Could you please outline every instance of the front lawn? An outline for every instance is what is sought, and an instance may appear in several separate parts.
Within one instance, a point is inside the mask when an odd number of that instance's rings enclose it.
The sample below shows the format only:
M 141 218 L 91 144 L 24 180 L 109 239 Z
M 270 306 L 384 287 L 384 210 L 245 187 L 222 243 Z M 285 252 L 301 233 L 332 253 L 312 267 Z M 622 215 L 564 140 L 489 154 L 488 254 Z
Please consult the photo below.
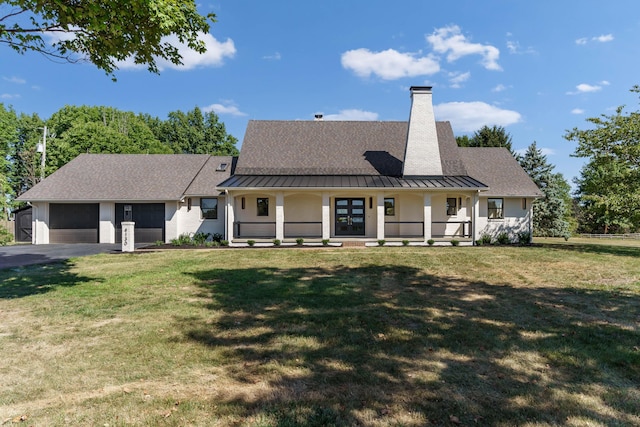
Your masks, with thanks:
M 85 257 L 61 264 L 0 271 L 0 373 L 0 423 L 40 426 L 72 425 L 369 426 L 478 425 L 501 426 L 623 426 L 640 425 L 640 250 L 639 246 L 571 242 L 547 242 L 531 247 L 404 247 L 291 249 L 173 250 Z

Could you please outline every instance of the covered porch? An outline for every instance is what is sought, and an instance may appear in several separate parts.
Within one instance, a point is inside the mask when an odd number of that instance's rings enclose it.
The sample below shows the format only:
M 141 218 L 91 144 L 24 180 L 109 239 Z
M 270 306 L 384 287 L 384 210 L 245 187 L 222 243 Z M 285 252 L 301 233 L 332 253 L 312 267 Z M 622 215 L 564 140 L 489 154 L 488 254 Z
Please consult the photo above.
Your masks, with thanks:
M 276 239 L 283 243 L 294 242 L 301 237 L 306 242 L 376 242 L 382 240 L 389 243 L 408 241 L 412 244 L 422 244 L 432 239 L 442 243 L 454 239 L 464 242 L 473 242 L 475 238 L 475 226 L 478 214 L 479 192 L 484 189 L 484 185 L 468 177 L 454 177 L 421 178 L 418 182 L 398 178 L 391 180 L 386 177 L 376 177 L 378 185 L 365 185 L 367 180 L 355 181 L 361 185 L 338 185 L 322 188 L 313 188 L 294 186 L 297 177 L 268 177 L 264 177 L 260 187 L 254 181 L 252 186 L 232 185 L 223 189 L 228 193 L 226 209 L 227 213 L 226 235 L 231 243 L 244 243 L 250 240 L 257 242 L 271 242 Z M 222 187 L 237 178 L 232 176 Z

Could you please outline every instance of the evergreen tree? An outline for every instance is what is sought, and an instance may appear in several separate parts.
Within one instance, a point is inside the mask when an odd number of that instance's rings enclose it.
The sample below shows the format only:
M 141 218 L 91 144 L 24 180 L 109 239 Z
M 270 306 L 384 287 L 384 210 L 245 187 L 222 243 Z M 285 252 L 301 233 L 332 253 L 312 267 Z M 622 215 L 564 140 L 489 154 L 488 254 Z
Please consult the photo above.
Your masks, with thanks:
M 566 237 L 572 232 L 572 222 L 570 189 L 569 185 L 560 173 L 553 173 L 554 166 L 547 162 L 547 158 L 537 146 L 536 142 L 533 142 L 519 161 L 523 168 L 544 194 L 544 198 L 535 201 L 533 207 L 533 227 L 535 236 Z

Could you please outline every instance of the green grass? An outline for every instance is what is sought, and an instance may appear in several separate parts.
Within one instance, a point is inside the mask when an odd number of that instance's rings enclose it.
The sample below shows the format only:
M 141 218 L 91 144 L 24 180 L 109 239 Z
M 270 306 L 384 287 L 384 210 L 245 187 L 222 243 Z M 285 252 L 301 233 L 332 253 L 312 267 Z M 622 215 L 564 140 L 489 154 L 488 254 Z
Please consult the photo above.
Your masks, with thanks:
M 556 425 L 623 426 L 640 424 L 640 247 L 632 243 L 537 240 L 533 247 L 380 247 L 364 249 L 174 250 L 86 257 L 60 264 L 0 271 L 0 373 L 0 423 L 26 418 L 25 425 L 54 425 L 389 426 L 455 425 L 546 426 Z

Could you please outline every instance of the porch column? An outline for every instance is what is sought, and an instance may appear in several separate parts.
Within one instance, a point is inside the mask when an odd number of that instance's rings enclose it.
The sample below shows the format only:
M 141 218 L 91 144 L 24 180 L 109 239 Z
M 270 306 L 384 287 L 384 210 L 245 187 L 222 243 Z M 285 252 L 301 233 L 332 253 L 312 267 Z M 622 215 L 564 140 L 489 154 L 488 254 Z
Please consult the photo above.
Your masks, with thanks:
M 235 218 L 234 211 L 235 197 L 228 193 L 225 195 L 226 211 L 226 216 L 225 220 L 226 224 L 225 229 L 226 233 L 225 239 L 231 244 L 234 238 L 234 226 Z
M 384 199 L 384 195 L 381 191 L 377 195 L 377 210 L 376 208 L 377 216 L 377 240 L 385 240 L 385 220 Z
M 479 238 L 478 222 L 479 218 L 479 192 L 476 192 L 473 196 L 473 207 L 472 212 L 473 210 L 472 225 L 472 243 L 475 245 L 476 240 Z
M 322 239 L 324 240 L 330 238 L 330 226 L 331 222 L 330 213 L 330 198 L 328 193 L 323 193 L 322 196 Z
M 281 241 L 284 239 L 284 214 L 285 216 L 284 209 L 284 193 L 279 191 L 276 195 L 276 203 L 275 218 L 276 222 L 275 229 L 276 236 L 275 238 Z
M 424 240 L 425 242 L 432 238 L 432 223 L 431 200 L 431 194 L 426 193 L 424 196 L 423 212 L 424 230 Z

